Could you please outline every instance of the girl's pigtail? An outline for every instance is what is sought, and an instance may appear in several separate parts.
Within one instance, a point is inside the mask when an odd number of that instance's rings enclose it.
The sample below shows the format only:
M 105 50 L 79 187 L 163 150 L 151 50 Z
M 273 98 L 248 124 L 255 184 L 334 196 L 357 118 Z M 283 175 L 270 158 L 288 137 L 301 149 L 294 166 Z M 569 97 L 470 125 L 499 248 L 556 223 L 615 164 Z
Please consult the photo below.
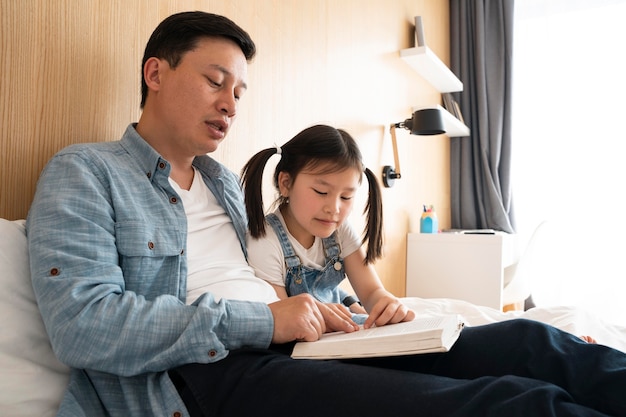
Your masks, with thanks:
M 244 193 L 244 198 L 248 220 L 248 228 L 250 233 L 253 238 L 259 238 L 265 236 L 265 217 L 262 193 L 262 186 L 263 172 L 266 164 L 270 157 L 277 153 L 277 148 L 269 148 L 260 151 L 251 158 L 244 166 L 241 172 L 242 181 L 242 185 Z
M 364 172 L 367 179 L 369 187 L 368 200 L 364 210 L 364 214 L 367 220 L 364 232 L 363 243 L 367 242 L 367 250 L 365 263 L 371 263 L 377 259 L 382 257 L 383 245 L 383 218 L 382 193 L 376 177 L 370 169 L 366 168 Z

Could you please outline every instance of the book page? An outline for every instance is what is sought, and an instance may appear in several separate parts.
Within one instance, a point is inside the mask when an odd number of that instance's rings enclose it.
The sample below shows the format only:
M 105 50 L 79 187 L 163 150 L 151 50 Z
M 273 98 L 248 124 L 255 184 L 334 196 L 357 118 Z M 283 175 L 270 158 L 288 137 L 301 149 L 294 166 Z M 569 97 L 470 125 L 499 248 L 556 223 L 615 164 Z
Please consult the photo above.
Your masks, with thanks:
M 351 333 L 337 332 L 325 334 L 316 342 L 298 342 L 294 347 L 292 358 L 308 358 L 312 359 L 387 356 L 433 352 L 447 351 L 457 339 L 463 326 L 461 319 L 458 315 L 445 315 L 447 316 L 419 318 L 412 321 L 359 330 Z
M 433 331 L 437 333 L 441 332 L 441 324 L 447 317 L 429 317 L 427 318 L 417 318 L 412 321 L 393 324 L 377 327 L 372 327 L 366 330 L 360 325 L 360 330 L 351 333 L 339 332 L 325 333 L 316 343 L 328 341 L 333 342 L 343 340 L 382 338 L 410 333 L 420 332 L 425 335 Z

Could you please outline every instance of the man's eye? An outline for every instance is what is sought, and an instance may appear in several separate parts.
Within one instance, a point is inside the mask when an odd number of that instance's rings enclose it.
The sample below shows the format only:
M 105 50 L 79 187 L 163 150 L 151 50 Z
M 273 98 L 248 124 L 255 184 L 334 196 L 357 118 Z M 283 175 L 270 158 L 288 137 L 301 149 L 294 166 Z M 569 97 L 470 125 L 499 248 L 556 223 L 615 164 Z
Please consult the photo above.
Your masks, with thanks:
M 221 87 L 221 84 L 218 82 L 208 77 L 207 76 L 208 83 L 215 87 Z

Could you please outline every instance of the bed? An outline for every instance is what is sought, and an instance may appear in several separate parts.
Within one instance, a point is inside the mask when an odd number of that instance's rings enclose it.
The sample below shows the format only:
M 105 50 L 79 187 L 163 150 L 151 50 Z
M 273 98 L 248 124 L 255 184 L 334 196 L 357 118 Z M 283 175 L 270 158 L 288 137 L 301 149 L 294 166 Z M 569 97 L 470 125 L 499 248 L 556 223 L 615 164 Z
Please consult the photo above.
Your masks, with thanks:
M 68 380 L 68 368 L 57 360 L 50 346 L 35 300 L 30 281 L 24 220 L 10 221 L 0 218 L 0 277 L 3 289 L 0 293 L 0 313 L 2 318 L 0 332 L 0 408 L 3 416 L 11 417 L 54 416 Z M 463 301 L 448 299 L 423 299 L 410 297 L 403 301 L 421 315 L 436 315 L 444 313 L 458 313 L 465 319 L 466 325 L 472 326 L 521 317 L 545 322 L 577 335 L 589 335 L 595 338 L 598 342 L 626 352 L 626 327 L 609 324 L 586 312 L 567 307 L 537 308 L 524 312 L 502 312 L 486 307 L 477 306 Z

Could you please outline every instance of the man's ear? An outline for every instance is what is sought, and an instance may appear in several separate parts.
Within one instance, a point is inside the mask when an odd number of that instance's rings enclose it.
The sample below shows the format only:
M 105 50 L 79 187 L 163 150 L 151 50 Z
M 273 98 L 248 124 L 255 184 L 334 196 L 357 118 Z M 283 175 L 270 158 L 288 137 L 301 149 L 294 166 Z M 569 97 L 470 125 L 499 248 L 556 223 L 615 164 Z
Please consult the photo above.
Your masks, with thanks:
M 160 88 L 160 81 L 161 71 L 163 67 L 164 62 L 159 59 L 155 57 L 150 57 L 146 62 L 143 69 L 143 76 L 147 86 L 149 90 L 153 90 L 158 91 Z

